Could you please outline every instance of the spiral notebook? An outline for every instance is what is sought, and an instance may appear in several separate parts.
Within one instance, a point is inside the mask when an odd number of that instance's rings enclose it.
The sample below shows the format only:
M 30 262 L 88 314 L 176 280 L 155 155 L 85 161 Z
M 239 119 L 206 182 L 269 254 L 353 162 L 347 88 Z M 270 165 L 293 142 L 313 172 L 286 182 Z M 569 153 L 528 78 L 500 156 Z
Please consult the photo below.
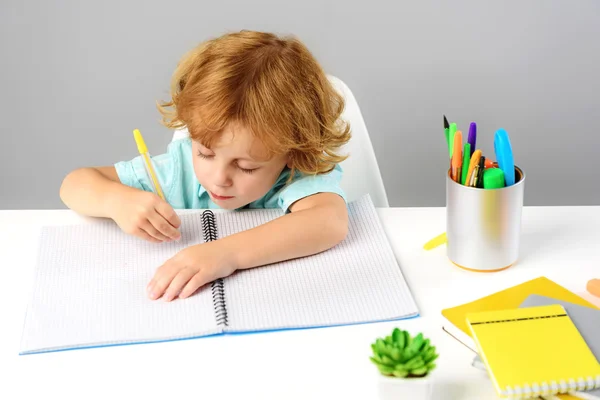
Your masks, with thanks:
M 519 308 L 519 306 L 529 295 L 534 294 L 542 295 L 565 301 L 587 307 L 594 307 L 594 305 L 581 297 L 555 282 L 545 277 L 541 276 L 518 284 L 513 286 L 466 303 L 443 309 L 442 314 L 445 319 L 443 330 L 476 354 L 477 352 L 465 319 L 466 314 L 473 312 L 487 311 Z
M 526 298 L 519 308 L 523 308 L 557 304 L 562 305 L 596 358 L 600 361 L 600 309 L 579 305 L 549 297 L 533 294 Z M 596 399 L 600 400 L 600 388 L 592 391 L 576 393 L 580 398 L 587 399 Z M 485 370 L 485 365 L 479 356 L 476 356 L 473 362 L 473 366 Z
M 393 320 L 418 316 L 418 309 L 397 262 L 369 195 L 348 204 L 349 232 L 345 240 L 331 249 L 314 255 L 237 272 L 203 287 L 191 297 L 168 302 L 147 299 L 145 288 L 156 268 L 183 248 L 205 241 L 215 240 L 268 222 L 283 215 L 283 211 L 272 209 L 228 212 L 220 210 L 204 210 L 180 214 L 182 238 L 177 242 L 153 244 L 125 234 L 109 219 L 71 226 L 43 227 L 32 293 L 25 318 L 20 350 L 22 354 L 101 346 L 164 341 L 233 333 L 320 327 Z
M 562 305 L 552 305 L 471 313 L 467 314 L 467 321 L 480 355 L 494 384 L 498 395 L 504 399 L 520 399 L 538 396 L 592 390 L 600 387 L 600 365 Z

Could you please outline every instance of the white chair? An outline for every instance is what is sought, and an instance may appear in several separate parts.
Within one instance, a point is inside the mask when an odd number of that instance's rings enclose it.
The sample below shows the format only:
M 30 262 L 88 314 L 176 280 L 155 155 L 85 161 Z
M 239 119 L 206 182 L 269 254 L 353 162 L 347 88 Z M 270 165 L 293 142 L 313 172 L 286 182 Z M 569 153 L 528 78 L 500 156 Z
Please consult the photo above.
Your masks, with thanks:
M 343 170 L 343 175 L 341 186 L 347 196 L 348 201 L 352 201 L 369 192 L 375 207 L 385 208 L 389 207 L 388 199 L 372 145 L 362 114 L 354 96 L 346 84 L 340 79 L 331 75 L 327 75 L 334 88 L 345 98 L 345 108 L 342 114 L 341 118 L 350 124 L 352 136 L 350 141 L 341 149 L 341 153 L 350 155 L 347 159 L 340 164 Z M 174 131 L 173 141 L 188 136 L 187 128 Z

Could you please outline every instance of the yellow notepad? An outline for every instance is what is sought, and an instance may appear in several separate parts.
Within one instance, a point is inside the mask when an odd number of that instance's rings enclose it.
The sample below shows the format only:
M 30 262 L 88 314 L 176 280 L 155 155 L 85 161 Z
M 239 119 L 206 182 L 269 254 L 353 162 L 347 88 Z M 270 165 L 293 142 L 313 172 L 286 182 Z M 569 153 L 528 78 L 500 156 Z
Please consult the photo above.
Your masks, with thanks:
M 516 399 L 594 389 L 600 387 L 600 364 L 596 359 L 563 307 L 559 305 L 551 305 L 518 309 L 500 310 L 471 313 L 467 314 L 467 323 L 477 346 L 479 353 L 485 364 L 499 396 L 506 399 Z
M 470 312 L 474 312 L 498 310 L 516 308 L 531 294 L 537 294 L 569 302 L 575 304 L 589 307 L 596 308 L 593 304 L 587 301 L 565 288 L 545 277 L 540 277 L 519 284 L 468 303 L 442 310 L 442 315 L 453 324 L 461 331 L 468 335 L 471 334 L 466 324 L 465 315 Z

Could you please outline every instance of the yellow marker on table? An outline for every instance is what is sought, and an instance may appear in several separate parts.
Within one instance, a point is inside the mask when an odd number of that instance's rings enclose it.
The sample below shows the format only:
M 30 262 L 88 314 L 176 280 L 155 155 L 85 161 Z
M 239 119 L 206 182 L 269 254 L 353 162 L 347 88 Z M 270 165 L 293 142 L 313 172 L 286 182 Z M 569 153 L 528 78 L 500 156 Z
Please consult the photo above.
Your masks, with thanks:
M 150 156 L 146 145 L 140 131 L 136 128 L 133 132 L 136 143 L 140 154 L 144 160 L 147 172 L 154 187 L 154 191 L 164 200 L 166 201 L 150 159 Z
M 446 231 L 427 242 L 423 247 L 426 250 L 430 250 L 439 246 L 447 242 Z

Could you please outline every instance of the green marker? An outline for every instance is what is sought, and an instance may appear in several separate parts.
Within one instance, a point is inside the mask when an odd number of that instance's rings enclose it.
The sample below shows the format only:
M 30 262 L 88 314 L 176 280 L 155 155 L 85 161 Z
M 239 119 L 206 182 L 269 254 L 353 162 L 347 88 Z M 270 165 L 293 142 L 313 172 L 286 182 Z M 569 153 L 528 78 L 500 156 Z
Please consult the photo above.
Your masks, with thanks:
M 471 155 L 471 147 L 470 143 L 465 143 L 464 146 L 463 155 L 462 172 L 461 181 L 462 185 L 465 185 L 469 168 Z
M 457 124 L 455 123 L 451 123 L 449 127 L 449 146 L 448 144 L 449 152 L 449 157 L 452 158 L 453 152 L 454 143 L 454 139 L 455 133 L 457 129 Z
M 499 168 L 489 168 L 484 170 L 483 179 L 483 187 L 486 189 L 496 189 L 501 188 L 505 186 L 505 180 L 503 171 Z

